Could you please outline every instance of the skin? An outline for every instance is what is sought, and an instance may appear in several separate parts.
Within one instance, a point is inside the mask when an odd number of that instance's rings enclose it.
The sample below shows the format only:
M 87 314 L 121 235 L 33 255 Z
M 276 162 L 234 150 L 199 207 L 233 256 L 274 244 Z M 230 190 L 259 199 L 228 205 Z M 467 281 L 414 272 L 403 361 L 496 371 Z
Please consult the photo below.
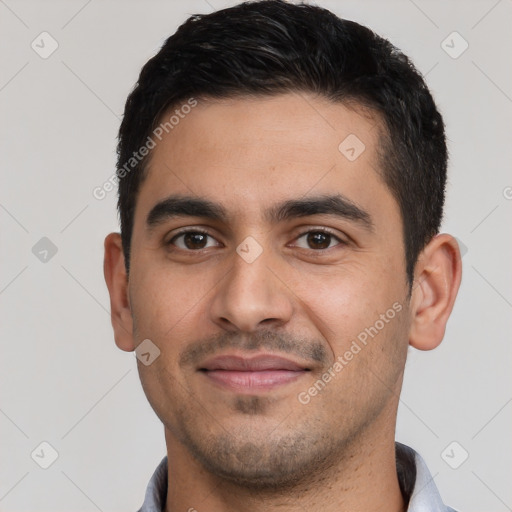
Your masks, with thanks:
M 406 277 L 402 222 L 398 204 L 380 177 L 376 151 L 379 141 L 380 119 L 361 108 L 352 108 L 311 95 L 287 93 L 273 97 L 202 101 L 153 149 L 147 175 L 138 193 L 131 249 L 130 274 L 127 278 L 119 233 L 110 233 L 105 240 L 105 277 L 109 289 L 115 341 L 121 350 L 132 351 L 146 338 L 157 346 L 161 354 L 149 365 L 137 364 L 145 394 L 164 426 L 170 472 L 166 511 L 189 510 L 228 511 L 405 511 L 396 475 L 394 441 L 397 409 L 408 345 L 427 351 L 441 343 L 461 279 L 460 255 L 455 238 L 445 234 L 435 236 L 419 256 L 411 295 Z M 286 356 L 309 368 L 295 380 L 268 391 L 238 392 L 217 386 L 198 369 L 208 356 L 229 353 L 253 355 L 263 351 Z M 328 214 L 317 214 L 270 222 L 263 213 L 270 207 L 287 200 L 316 197 L 338 192 L 369 215 L 373 229 L 356 220 Z M 145 220 L 154 206 L 173 193 L 215 201 L 227 210 L 227 218 L 221 221 L 192 215 L 164 219 L 149 230 Z M 297 396 L 312 387 L 347 351 L 360 334 L 396 304 L 401 308 L 306 405 Z M 351 162 L 337 147 L 351 133 L 365 144 L 365 151 Z M 249 264 L 235 249 L 250 235 L 263 251 Z M 182 228 L 206 231 L 211 236 L 186 246 L 184 237 L 174 238 Z M 312 238 L 307 233 L 327 229 L 333 236 Z

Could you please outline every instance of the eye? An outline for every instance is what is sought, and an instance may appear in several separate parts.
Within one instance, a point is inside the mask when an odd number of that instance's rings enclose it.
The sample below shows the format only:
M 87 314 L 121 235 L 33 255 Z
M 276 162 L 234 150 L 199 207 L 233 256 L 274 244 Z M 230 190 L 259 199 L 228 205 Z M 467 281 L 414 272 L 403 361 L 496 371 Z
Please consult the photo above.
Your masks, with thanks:
M 304 240 L 304 243 L 297 243 L 296 246 L 306 249 L 325 250 L 337 245 L 344 244 L 342 240 L 333 234 L 325 230 L 320 230 L 312 230 L 302 234 L 297 238 L 297 241 Z M 331 244 L 336 241 L 338 243 Z
M 218 245 L 218 243 L 209 243 L 208 241 L 209 237 L 212 241 L 216 240 L 207 233 L 207 232 L 198 230 L 180 232 L 169 240 L 168 245 L 174 245 L 180 249 L 192 251 L 197 251 Z

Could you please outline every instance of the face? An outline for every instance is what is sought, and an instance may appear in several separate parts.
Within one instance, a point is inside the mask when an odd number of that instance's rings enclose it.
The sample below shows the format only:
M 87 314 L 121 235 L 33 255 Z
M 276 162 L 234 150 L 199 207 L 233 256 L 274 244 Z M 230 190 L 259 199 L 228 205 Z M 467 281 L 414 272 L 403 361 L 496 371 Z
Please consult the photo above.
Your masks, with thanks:
M 140 188 L 135 211 L 128 290 L 135 346 L 148 338 L 161 352 L 148 367 L 138 361 L 140 377 L 148 400 L 165 426 L 167 441 L 185 448 L 205 469 L 247 486 L 285 485 L 301 480 L 307 468 L 333 465 L 354 448 L 361 436 L 392 434 L 408 341 L 407 285 L 400 208 L 379 175 L 377 155 L 380 122 L 363 111 L 308 95 L 288 94 L 265 98 L 200 102 L 154 147 L 147 175 Z

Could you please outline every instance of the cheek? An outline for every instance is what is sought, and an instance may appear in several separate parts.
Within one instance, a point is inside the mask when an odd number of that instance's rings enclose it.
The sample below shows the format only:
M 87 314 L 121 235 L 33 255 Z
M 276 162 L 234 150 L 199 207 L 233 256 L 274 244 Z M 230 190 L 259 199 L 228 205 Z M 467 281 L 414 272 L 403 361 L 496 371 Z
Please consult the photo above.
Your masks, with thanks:
M 155 412 L 165 425 L 175 425 L 180 404 L 186 403 L 189 398 L 189 393 L 185 377 L 179 369 L 179 357 L 184 347 L 202 336 L 202 325 L 197 316 L 209 289 L 208 280 L 190 276 L 183 272 L 171 272 L 167 266 L 160 266 L 154 263 L 147 263 L 140 272 L 134 271 L 131 278 L 132 309 L 134 321 L 134 332 L 138 342 L 149 338 L 159 349 L 159 355 L 148 367 L 137 360 L 140 379 L 147 398 Z
M 326 339 L 335 355 L 345 352 L 349 343 L 377 323 L 378 331 L 383 331 L 382 321 L 388 324 L 396 317 L 396 312 L 393 308 L 394 303 L 403 299 L 392 279 L 383 280 L 379 279 L 380 273 L 376 271 L 366 272 L 353 265 L 349 271 L 346 267 L 338 272 L 331 268 L 328 273 L 303 276 L 295 281 L 293 291 L 310 323 L 317 328 L 322 336 Z M 383 313 L 385 318 L 381 320 Z
M 194 317 L 208 295 L 208 291 L 212 289 L 206 274 L 202 277 L 191 275 L 186 271 L 173 271 L 168 268 L 160 267 L 154 264 L 147 264 L 144 271 L 133 276 L 132 301 L 132 309 L 134 316 L 134 329 L 138 338 L 149 338 L 166 348 L 171 340 L 182 340 L 180 334 L 193 327 Z M 172 346 L 178 345 L 173 341 Z
M 407 309 L 401 289 L 390 279 L 380 283 L 361 274 L 350 276 L 345 275 L 343 279 L 332 279 L 320 286 L 317 281 L 316 293 L 310 293 L 309 303 L 316 316 L 313 321 L 330 347 L 333 359 L 332 363 L 319 378 L 333 382 L 326 388 L 325 399 L 339 404 L 345 410 L 357 409 L 363 407 L 363 403 L 374 404 L 386 402 L 397 388 L 407 352 L 408 340 Z

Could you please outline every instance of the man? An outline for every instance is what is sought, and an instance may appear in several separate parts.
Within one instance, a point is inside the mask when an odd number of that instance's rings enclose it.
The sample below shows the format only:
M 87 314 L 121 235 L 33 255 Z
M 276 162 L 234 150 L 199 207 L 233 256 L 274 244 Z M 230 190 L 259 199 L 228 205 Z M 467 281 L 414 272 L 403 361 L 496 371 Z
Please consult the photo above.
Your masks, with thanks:
M 167 454 L 152 477 L 141 511 L 390 511 L 447 511 L 420 455 L 394 440 L 397 409 L 408 345 L 427 351 L 440 344 L 461 280 L 460 252 L 453 236 L 438 233 L 442 217 L 447 160 L 443 121 L 421 76 L 401 52 L 366 28 L 317 7 L 271 0 L 244 4 L 202 16 L 191 16 L 143 68 L 137 85 L 128 98 L 119 136 L 118 157 L 120 232 L 108 235 L 105 241 L 105 276 L 109 291 L 116 344 L 124 351 L 136 350 L 140 377 L 146 396 L 164 426 Z

